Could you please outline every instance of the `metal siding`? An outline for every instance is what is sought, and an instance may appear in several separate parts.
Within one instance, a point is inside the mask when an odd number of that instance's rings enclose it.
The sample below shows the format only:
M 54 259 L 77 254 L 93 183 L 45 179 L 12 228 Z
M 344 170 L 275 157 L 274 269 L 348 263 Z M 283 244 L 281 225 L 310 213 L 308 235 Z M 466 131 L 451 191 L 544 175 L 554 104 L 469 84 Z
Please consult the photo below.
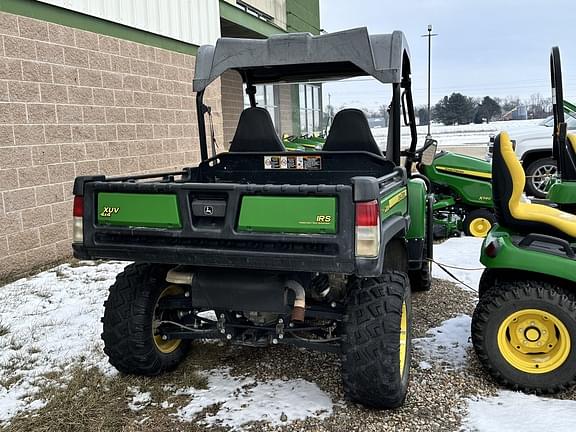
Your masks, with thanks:
M 219 0 L 62 0 L 37 0 L 45 3 L 93 16 L 124 25 L 196 45 L 209 44 L 214 44 L 220 35 L 219 8 Z

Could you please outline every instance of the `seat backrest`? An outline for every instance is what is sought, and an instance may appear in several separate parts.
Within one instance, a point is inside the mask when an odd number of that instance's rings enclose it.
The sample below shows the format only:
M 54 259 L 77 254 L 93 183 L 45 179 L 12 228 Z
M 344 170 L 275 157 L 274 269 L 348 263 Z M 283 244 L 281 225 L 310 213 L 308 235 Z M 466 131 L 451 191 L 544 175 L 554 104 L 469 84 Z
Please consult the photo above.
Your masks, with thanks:
M 525 174 L 522 165 L 518 160 L 514 151 L 509 135 L 505 132 L 502 132 L 496 136 L 494 143 L 492 167 L 492 189 L 495 213 L 498 221 L 501 225 L 512 228 L 515 224 L 515 220 L 510 211 L 510 205 L 520 201 L 525 185 Z
M 284 152 L 285 148 L 276 132 L 275 128 L 269 113 L 266 109 L 259 107 L 251 107 L 246 109 L 241 113 L 236 130 L 229 149 L 230 152 Z
M 344 109 L 337 113 L 334 118 L 328 135 L 325 143 L 323 147 L 323 151 L 364 151 L 372 153 L 383 158 L 382 152 L 375 141 L 368 122 L 363 112 L 357 109 Z
M 563 169 L 562 178 L 568 181 L 576 181 L 576 135 L 572 134 L 567 134 L 566 141 L 566 150 L 568 154 Z

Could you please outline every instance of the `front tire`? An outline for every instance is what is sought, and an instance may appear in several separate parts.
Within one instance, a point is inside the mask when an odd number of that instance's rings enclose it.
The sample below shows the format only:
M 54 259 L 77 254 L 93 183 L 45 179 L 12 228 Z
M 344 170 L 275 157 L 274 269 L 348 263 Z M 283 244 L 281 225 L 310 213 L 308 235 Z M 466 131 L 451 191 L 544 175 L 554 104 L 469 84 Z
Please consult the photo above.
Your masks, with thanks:
M 475 209 L 466 215 L 463 222 L 463 229 L 466 235 L 475 237 L 484 238 L 492 228 L 496 222 L 496 217 L 492 211 L 485 209 Z
M 351 277 L 348 283 L 349 294 L 344 322 L 344 331 L 342 345 L 343 382 L 345 395 L 351 400 L 373 408 L 395 408 L 403 404 L 408 389 L 411 354 L 411 302 L 409 278 L 405 273 L 396 271 L 385 271 L 379 278 L 361 278 Z
M 142 263 L 128 265 L 123 272 L 118 275 L 115 283 L 111 286 L 108 299 L 105 303 L 102 338 L 104 342 L 104 350 L 113 366 L 122 373 L 151 376 L 175 369 L 185 356 L 189 346 L 189 340 L 164 340 L 154 332 L 158 318 L 157 307 L 159 299 L 168 296 L 180 294 L 182 289 L 165 281 L 168 266 Z
M 490 288 L 482 295 L 472 318 L 472 341 L 480 362 L 496 381 L 509 388 L 532 393 L 554 393 L 565 390 L 576 384 L 576 300 L 559 286 L 543 281 L 511 281 L 499 280 L 498 285 Z
M 542 158 L 530 163 L 526 170 L 526 183 L 525 190 L 527 194 L 541 199 L 546 198 L 548 192 L 547 187 L 550 177 L 553 177 L 557 175 L 557 162 L 552 158 Z

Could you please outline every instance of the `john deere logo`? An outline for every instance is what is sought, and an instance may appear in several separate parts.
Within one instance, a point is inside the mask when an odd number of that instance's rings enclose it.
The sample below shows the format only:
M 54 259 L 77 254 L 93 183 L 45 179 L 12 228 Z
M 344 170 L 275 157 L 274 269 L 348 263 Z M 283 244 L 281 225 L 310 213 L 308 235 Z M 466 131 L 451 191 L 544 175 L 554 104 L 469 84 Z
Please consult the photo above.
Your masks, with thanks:
M 214 210 L 213 206 L 208 205 L 204 206 L 203 214 L 209 216 L 213 215 L 214 211 Z
M 100 214 L 101 217 L 110 217 L 115 214 L 119 213 L 120 209 L 120 207 L 104 207 L 103 211 Z

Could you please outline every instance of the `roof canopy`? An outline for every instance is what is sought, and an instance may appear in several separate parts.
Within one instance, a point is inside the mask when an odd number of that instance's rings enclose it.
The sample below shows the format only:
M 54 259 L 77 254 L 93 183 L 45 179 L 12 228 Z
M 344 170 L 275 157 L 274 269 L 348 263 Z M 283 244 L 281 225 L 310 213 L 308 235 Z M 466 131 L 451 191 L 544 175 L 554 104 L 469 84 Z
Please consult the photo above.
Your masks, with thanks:
M 246 79 L 254 84 L 278 82 L 314 81 L 345 78 L 357 76 L 371 76 L 384 83 L 400 83 L 402 77 L 410 73 L 409 51 L 404 34 L 398 30 L 390 34 L 370 35 L 365 27 L 315 36 L 307 33 L 279 34 L 265 39 L 220 38 L 214 46 L 206 44 L 198 49 L 193 87 L 196 92 L 204 90 L 209 84 L 228 70 L 237 70 Z

